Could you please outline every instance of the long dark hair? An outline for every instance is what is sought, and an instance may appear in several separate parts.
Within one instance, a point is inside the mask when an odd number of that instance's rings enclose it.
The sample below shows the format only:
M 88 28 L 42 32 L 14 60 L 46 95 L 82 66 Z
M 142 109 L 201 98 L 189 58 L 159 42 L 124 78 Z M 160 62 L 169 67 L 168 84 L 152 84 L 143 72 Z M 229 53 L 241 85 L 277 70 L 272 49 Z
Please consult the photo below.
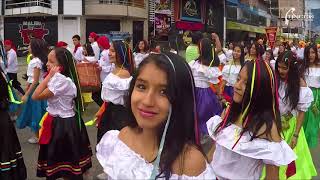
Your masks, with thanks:
M 280 63 L 284 63 L 289 69 L 287 76 L 287 78 L 283 81 L 287 81 L 287 86 L 285 94 L 285 98 L 281 101 L 285 101 L 289 100 L 292 110 L 296 108 L 298 104 L 299 99 L 300 85 L 301 74 L 299 70 L 299 63 L 298 63 L 296 55 L 291 51 L 286 51 L 278 55 L 278 57 L 275 66 L 275 71 L 278 77 L 280 77 L 279 74 L 278 65 Z M 280 81 L 280 78 L 279 79 L 278 81 Z
M 132 52 L 128 44 L 121 41 L 113 41 L 112 44 L 115 50 L 116 54 L 116 65 L 122 66 L 128 70 L 131 75 L 133 74 L 135 70 L 135 66 L 132 54 Z
M 74 62 L 73 55 L 67 49 L 63 48 L 55 48 L 54 50 L 57 60 L 59 63 L 63 68 L 61 72 L 60 73 L 72 79 L 72 80 L 75 84 L 77 88 L 77 97 L 75 98 L 75 102 L 78 113 L 79 117 L 80 116 L 82 111 L 84 111 L 83 101 L 82 101 L 80 84 L 78 78 L 78 76 L 75 65 L 75 60 Z
M 218 56 L 216 52 L 215 51 L 214 47 L 211 40 L 207 38 L 204 38 L 200 40 L 199 45 L 199 49 L 200 53 L 199 60 L 203 65 L 209 66 L 213 60 L 212 66 L 214 66 L 216 67 L 220 65 L 220 61 Z M 214 51 L 214 55 L 213 53 Z
M 249 45 L 248 47 L 248 51 L 249 55 L 251 55 L 250 52 L 253 45 L 255 46 L 256 51 L 256 55 L 257 59 L 261 59 L 262 55 L 264 54 L 264 50 L 263 46 L 261 46 L 258 42 L 254 42 L 254 43 Z
M 318 56 L 317 46 L 315 45 L 309 45 L 311 46 L 307 46 L 304 52 L 304 60 L 305 58 L 304 64 L 305 62 L 304 66 L 305 70 L 309 73 L 310 61 L 309 55 L 310 53 L 311 48 L 315 53 L 315 59 L 314 64 L 318 64 L 320 61 L 320 60 Z
M 32 39 L 31 38 L 30 45 L 33 57 L 36 57 L 40 59 L 43 64 L 42 68 L 44 72 L 47 72 L 47 66 L 46 66 L 48 59 L 48 51 L 49 53 L 48 45 L 44 40 L 36 38 Z
M 174 162 L 182 153 L 186 144 L 193 145 L 202 151 L 196 142 L 196 133 L 198 132 L 195 127 L 196 123 L 195 118 L 195 109 L 194 86 L 194 80 L 189 65 L 179 56 L 172 53 L 163 53 L 159 54 L 151 54 L 142 61 L 130 84 L 129 92 L 127 100 L 127 105 L 129 112 L 129 126 L 133 128 L 139 128 L 138 124 L 132 112 L 131 101 L 133 90 L 137 79 L 143 68 L 148 64 L 154 64 L 167 74 L 167 88 L 166 95 L 172 107 L 172 114 L 170 120 L 160 161 L 160 173 L 157 177 L 163 176 L 167 179 L 169 179 L 172 173 L 172 166 Z M 166 121 L 158 131 L 158 140 L 160 142 Z M 169 57 L 173 64 L 168 59 Z
M 87 43 L 82 46 L 85 48 L 85 49 L 87 53 L 86 57 L 87 56 L 95 56 L 93 49 L 90 43 Z
M 277 82 L 273 72 L 270 66 L 264 61 L 246 61 L 241 70 L 246 67 L 248 79 L 243 97 L 243 99 L 241 103 L 232 102 L 232 103 L 227 111 L 228 113 L 224 118 L 223 122 L 220 123 L 215 131 L 215 134 L 219 133 L 222 129 L 236 122 L 239 116 L 243 117 L 242 118 L 242 123 L 243 129 L 241 133 L 249 132 L 251 136 L 251 140 L 258 138 L 262 135 L 266 135 L 267 137 L 271 137 L 271 131 L 274 121 L 280 134 L 281 130 L 281 122 L 277 96 Z M 259 130 L 266 124 L 266 130 L 260 134 L 258 134 Z M 250 95 L 251 91 L 252 84 L 253 82 L 253 87 L 252 96 Z
M 149 46 L 147 41 L 146 40 L 142 40 L 140 41 L 139 41 L 136 45 L 135 50 L 136 53 L 140 53 L 141 52 L 139 48 L 139 46 L 140 42 L 143 42 L 144 44 L 144 52 L 146 52 L 146 54 L 149 50 Z
M 245 61 L 245 54 L 243 46 L 242 47 L 240 43 L 233 43 L 233 52 L 236 47 L 240 48 L 241 52 L 240 58 L 240 62 L 241 66 L 243 66 Z

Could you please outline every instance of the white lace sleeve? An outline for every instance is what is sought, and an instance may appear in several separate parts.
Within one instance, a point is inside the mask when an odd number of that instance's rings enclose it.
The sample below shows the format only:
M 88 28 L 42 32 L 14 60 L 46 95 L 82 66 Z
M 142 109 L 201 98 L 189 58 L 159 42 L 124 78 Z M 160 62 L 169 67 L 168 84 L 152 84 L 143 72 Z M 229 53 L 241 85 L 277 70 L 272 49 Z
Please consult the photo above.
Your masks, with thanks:
M 301 87 L 300 92 L 298 104 L 297 106 L 297 110 L 301 111 L 306 112 L 311 105 L 311 104 L 314 100 L 312 90 L 308 87 Z

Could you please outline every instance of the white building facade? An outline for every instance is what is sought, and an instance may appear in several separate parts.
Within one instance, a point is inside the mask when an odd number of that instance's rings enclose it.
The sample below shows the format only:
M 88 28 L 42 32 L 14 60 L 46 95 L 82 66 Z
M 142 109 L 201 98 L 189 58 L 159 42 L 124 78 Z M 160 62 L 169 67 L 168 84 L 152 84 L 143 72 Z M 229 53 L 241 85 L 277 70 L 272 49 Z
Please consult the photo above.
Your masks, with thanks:
M 147 27 L 148 7 L 145 0 L 84 0 L 0 0 L 1 17 L 0 20 L 0 31 L 1 39 L 11 39 L 17 45 L 18 49 L 21 48 L 25 49 L 28 44 L 31 37 L 42 38 L 46 40 L 53 47 L 57 41 L 66 41 L 72 49 L 73 46 L 72 41 L 72 36 L 76 34 L 80 35 L 82 43 L 86 42 L 90 32 L 95 32 L 101 35 L 120 34 L 130 35 L 134 41 L 134 45 L 138 41 L 147 38 Z

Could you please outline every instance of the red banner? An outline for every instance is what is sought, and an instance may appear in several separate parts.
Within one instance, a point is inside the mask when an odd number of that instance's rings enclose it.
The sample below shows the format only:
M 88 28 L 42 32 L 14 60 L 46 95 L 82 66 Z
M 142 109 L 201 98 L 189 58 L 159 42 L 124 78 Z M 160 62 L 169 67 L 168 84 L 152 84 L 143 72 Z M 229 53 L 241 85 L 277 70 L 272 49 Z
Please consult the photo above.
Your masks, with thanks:
M 268 39 L 268 43 L 271 48 L 273 49 L 276 39 L 277 27 L 267 27 L 265 28 L 266 30 L 266 34 Z

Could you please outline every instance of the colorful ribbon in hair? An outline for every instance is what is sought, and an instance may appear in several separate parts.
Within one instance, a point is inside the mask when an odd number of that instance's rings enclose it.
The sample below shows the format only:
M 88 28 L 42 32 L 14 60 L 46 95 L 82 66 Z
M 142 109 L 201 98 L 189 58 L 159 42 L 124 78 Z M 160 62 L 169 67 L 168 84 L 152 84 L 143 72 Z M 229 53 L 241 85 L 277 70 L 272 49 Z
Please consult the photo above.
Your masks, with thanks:
M 76 101 L 76 107 L 78 112 L 77 114 L 78 118 L 76 119 L 78 119 L 78 123 L 80 131 L 81 131 L 81 112 L 84 111 L 84 106 L 82 97 L 80 102 L 82 106 L 81 105 L 82 109 L 81 111 L 80 106 L 80 105 L 78 101 Z M 80 84 L 78 77 L 77 71 L 76 68 L 75 60 L 72 58 L 71 60 L 73 65 L 75 69 L 75 73 L 76 77 L 74 77 L 72 72 L 70 68 L 69 67 L 69 72 L 71 76 L 71 78 L 73 82 L 77 82 L 77 84 Z M 70 61 L 66 53 L 67 52 L 64 52 L 65 58 L 66 56 L 67 61 Z M 81 96 L 82 92 L 81 93 L 81 88 L 79 87 L 80 94 L 77 96 Z

